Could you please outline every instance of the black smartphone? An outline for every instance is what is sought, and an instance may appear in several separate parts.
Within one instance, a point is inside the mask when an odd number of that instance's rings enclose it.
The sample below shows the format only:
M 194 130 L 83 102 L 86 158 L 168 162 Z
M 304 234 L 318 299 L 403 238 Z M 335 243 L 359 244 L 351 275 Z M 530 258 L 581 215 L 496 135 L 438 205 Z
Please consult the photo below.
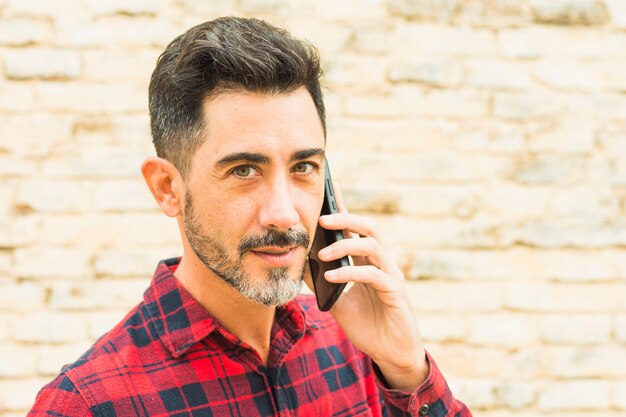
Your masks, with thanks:
M 348 256 L 329 262 L 322 261 L 318 257 L 319 251 L 335 242 L 344 238 L 342 230 L 330 230 L 322 228 L 318 223 L 315 235 L 309 257 L 309 262 L 318 308 L 322 311 L 328 311 L 334 304 L 345 288 L 346 284 L 339 284 L 328 282 L 324 277 L 324 272 L 327 271 L 350 265 Z M 338 212 L 337 203 L 334 192 L 330 173 L 327 161 L 324 159 L 325 186 L 323 206 L 320 215 L 332 214 Z

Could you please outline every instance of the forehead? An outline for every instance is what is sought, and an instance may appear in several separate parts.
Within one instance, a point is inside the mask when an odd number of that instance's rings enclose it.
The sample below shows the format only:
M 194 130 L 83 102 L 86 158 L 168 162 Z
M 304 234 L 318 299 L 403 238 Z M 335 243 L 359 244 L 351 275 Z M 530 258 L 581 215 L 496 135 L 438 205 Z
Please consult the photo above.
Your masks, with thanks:
M 323 148 L 325 139 L 322 124 L 310 94 L 303 87 L 290 94 L 262 94 L 245 91 L 221 94 L 216 97 L 206 100 L 203 106 L 203 113 L 205 125 L 203 144 L 198 151 L 213 160 L 226 153 L 239 152 L 262 152 L 279 157 L 281 153 L 290 153 L 297 149 L 308 148 Z

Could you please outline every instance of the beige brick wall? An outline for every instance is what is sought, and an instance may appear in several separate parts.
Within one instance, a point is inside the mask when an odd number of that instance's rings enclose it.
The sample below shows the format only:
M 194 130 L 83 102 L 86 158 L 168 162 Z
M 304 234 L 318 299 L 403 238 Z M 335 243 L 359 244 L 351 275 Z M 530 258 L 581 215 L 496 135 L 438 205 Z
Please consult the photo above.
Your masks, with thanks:
M 147 84 L 156 59 L 169 40 L 192 25 L 222 15 L 262 16 L 318 44 L 326 61 L 330 160 L 352 210 L 377 217 L 409 281 L 409 289 L 426 341 L 458 397 L 468 403 L 476 416 L 623 416 L 626 409 L 626 0 L 79 0 L 0 0 L 0 417 L 21 416 L 30 407 L 39 388 L 137 303 L 158 259 L 180 254 L 176 224 L 158 212 L 140 177 L 139 164 L 152 151 L 147 118 Z

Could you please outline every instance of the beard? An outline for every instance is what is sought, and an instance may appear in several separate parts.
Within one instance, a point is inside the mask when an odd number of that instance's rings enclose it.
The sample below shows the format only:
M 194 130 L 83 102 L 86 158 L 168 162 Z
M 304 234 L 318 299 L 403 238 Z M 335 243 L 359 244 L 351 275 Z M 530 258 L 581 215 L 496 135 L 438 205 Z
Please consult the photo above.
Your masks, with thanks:
M 302 246 L 307 250 L 309 243 L 309 235 L 306 231 L 294 230 L 290 229 L 284 232 L 273 230 L 259 236 L 245 236 L 238 246 L 238 256 L 232 256 L 221 243 L 219 239 L 204 232 L 202 226 L 195 213 L 191 196 L 189 190 L 186 191 L 183 223 L 187 239 L 194 253 L 210 271 L 237 290 L 247 300 L 273 307 L 281 306 L 294 299 L 300 292 L 304 279 L 306 264 L 304 260 L 299 276 L 293 278 L 288 275 L 288 267 L 270 268 L 264 280 L 256 282 L 245 272 L 242 257 L 248 251 L 267 246 L 287 247 Z

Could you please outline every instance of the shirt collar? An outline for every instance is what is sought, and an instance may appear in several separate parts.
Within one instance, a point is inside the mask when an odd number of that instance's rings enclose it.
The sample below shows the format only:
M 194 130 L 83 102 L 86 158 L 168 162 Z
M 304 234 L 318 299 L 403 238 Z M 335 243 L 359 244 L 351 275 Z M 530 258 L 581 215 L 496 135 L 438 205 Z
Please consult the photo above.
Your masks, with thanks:
M 159 262 L 153 277 L 151 284 L 144 294 L 144 303 L 145 309 L 161 340 L 175 358 L 180 357 L 194 345 L 217 330 L 229 334 L 221 325 L 181 284 L 173 274 L 180 263 L 180 258 L 172 258 Z M 295 299 L 278 309 L 275 320 L 290 333 L 303 333 L 309 329 L 317 329 L 318 325 Z M 231 339 L 236 337 L 230 333 Z

